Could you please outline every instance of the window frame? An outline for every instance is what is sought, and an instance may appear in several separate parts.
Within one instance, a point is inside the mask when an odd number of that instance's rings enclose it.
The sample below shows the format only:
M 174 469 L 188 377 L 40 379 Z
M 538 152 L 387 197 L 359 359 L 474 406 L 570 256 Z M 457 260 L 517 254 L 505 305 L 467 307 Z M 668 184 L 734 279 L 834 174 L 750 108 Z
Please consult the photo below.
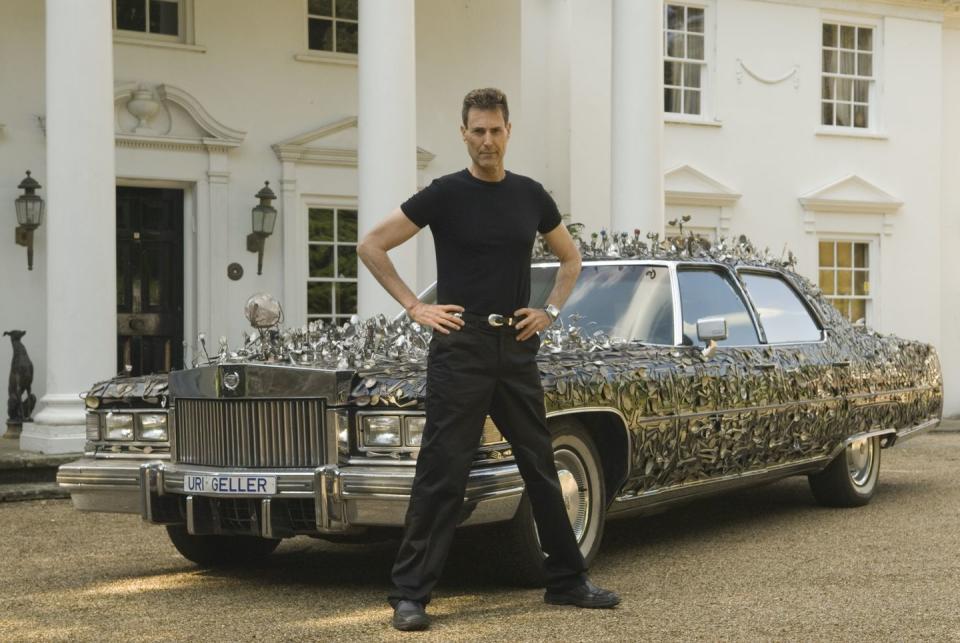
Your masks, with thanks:
M 882 123 L 883 69 L 883 52 L 884 36 L 882 19 L 856 15 L 822 12 L 819 19 L 818 48 L 818 95 L 816 103 L 816 134 L 821 135 L 829 135 L 873 138 L 884 137 Z M 825 77 L 841 78 L 839 57 L 837 62 L 838 72 L 827 76 L 823 69 L 823 59 L 824 47 L 823 28 L 825 24 L 873 29 L 872 70 L 868 100 L 868 126 L 863 128 L 854 126 L 851 114 L 851 126 L 825 125 L 822 121 L 822 113 L 824 100 L 823 91 L 823 81 Z M 839 52 L 839 41 L 836 48 Z M 847 76 L 852 79 L 857 77 Z
M 129 30 L 117 29 L 116 24 L 116 0 L 111 0 L 111 11 L 113 42 L 117 44 L 124 44 L 174 49 L 205 53 L 206 47 L 196 44 L 196 29 L 195 8 L 196 0 L 177 0 L 180 7 L 178 18 L 178 36 L 174 37 L 169 35 Z
M 319 14 L 311 14 L 309 11 L 309 0 L 300 0 L 303 2 L 304 18 L 304 57 L 313 57 L 326 58 L 328 57 L 357 60 L 359 53 L 338 51 L 336 44 L 336 30 L 337 22 L 342 22 L 356 24 L 359 33 L 359 0 L 358 1 L 358 16 L 356 20 L 348 18 L 340 18 L 336 17 L 336 4 L 337 0 L 331 0 L 332 13 L 329 17 Z M 311 18 L 331 20 L 332 24 L 333 36 L 333 50 L 314 49 L 310 48 L 309 30 Z
M 856 325 L 854 320 L 850 320 L 847 316 L 834 306 L 832 299 L 859 299 L 865 301 L 865 325 L 875 329 L 879 326 L 878 321 L 877 287 L 878 283 L 879 239 L 874 236 L 860 236 L 848 234 L 836 234 L 824 233 L 817 235 L 816 240 L 817 265 L 815 284 L 820 288 L 820 270 L 819 250 L 821 242 L 846 243 L 863 243 L 867 245 L 868 255 L 867 277 L 871 292 L 870 296 L 858 296 L 854 295 L 844 296 L 835 294 L 829 295 L 823 292 L 823 298 L 836 309 L 838 313 L 852 325 Z M 834 246 L 834 264 L 836 264 L 836 246 Z M 831 269 L 835 272 L 838 266 L 834 265 Z M 851 273 L 855 272 L 855 267 L 851 265 Z
M 331 286 L 331 312 L 328 314 L 310 313 L 309 286 L 315 283 L 352 283 L 357 285 L 357 303 L 359 309 L 359 274 L 360 266 L 359 255 L 357 259 L 357 277 L 341 277 L 337 276 L 338 258 L 337 248 L 341 246 L 352 246 L 355 250 L 359 243 L 359 211 L 356 203 L 332 202 L 323 202 L 313 202 L 306 204 L 306 217 L 304 223 L 306 228 L 305 241 L 306 250 L 303 283 L 305 287 L 304 294 L 306 302 L 304 318 L 307 324 L 322 318 L 325 324 L 331 323 L 339 326 L 358 312 L 344 314 L 337 310 L 336 286 Z M 333 239 L 329 241 L 315 241 L 310 239 L 310 210 L 330 210 L 334 212 L 333 223 Z M 333 269 L 333 277 L 313 277 L 310 273 L 310 248 L 315 245 L 331 247 L 331 261 Z M 339 240 L 340 211 L 354 211 L 357 215 L 357 241 L 345 242 Z
M 823 344 L 827 339 L 826 326 L 819 314 L 803 293 L 796 287 L 794 283 L 778 270 L 756 266 L 737 267 L 734 272 L 754 314 L 761 333 L 761 338 L 764 345 L 775 346 Z M 819 330 L 821 337 L 817 340 L 798 340 L 783 342 L 770 342 L 767 337 L 756 304 L 753 300 L 745 283 L 741 278 L 741 274 L 753 274 L 776 278 L 783 282 L 798 299 Z
M 668 61 L 666 41 L 667 37 L 667 9 L 668 5 L 698 8 L 704 10 L 704 58 L 702 64 L 700 94 L 700 113 L 696 115 L 682 113 L 663 111 L 664 122 L 678 124 L 721 126 L 720 122 L 716 117 L 716 84 L 717 50 L 715 0 L 663 0 L 663 28 L 661 33 L 663 50 L 660 68 L 661 105 L 662 107 L 666 96 L 666 87 L 663 82 L 664 64 Z M 686 59 L 670 59 L 671 61 L 683 63 Z
M 767 345 L 766 338 L 758 316 L 735 270 L 728 266 L 723 264 L 708 262 L 677 262 L 673 267 L 676 309 L 677 337 L 678 345 L 683 345 L 683 314 L 679 280 L 679 273 L 694 270 L 717 272 L 724 274 L 741 300 L 750 315 L 758 340 L 757 344 L 722 344 L 718 342 L 718 348 L 740 348 Z M 693 348 L 699 348 L 696 338 L 694 340 Z

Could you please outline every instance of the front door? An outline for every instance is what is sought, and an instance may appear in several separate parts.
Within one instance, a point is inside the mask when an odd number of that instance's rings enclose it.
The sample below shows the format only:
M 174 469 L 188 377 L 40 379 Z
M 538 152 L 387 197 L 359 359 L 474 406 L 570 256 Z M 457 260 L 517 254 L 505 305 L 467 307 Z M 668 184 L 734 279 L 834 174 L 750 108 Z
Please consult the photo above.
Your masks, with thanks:
M 164 372 L 183 367 L 183 212 L 184 194 L 182 190 L 129 187 L 117 187 L 117 293 L 118 371 L 138 375 Z

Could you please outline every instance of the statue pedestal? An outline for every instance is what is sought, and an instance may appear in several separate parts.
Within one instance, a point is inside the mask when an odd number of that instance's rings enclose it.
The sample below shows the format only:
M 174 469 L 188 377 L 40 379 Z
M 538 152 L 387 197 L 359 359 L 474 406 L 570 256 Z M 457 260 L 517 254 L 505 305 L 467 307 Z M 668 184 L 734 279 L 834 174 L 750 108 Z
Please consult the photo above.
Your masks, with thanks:
M 18 422 L 12 422 L 8 421 L 6 424 L 6 431 L 2 437 L 9 439 L 19 439 L 21 434 L 22 424 Z

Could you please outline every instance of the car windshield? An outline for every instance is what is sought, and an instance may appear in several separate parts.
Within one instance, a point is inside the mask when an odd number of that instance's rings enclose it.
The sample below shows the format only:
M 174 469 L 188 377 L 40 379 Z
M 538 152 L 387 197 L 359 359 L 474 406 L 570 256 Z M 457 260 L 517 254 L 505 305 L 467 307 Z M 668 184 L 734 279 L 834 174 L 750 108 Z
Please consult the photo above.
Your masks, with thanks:
M 668 266 L 651 264 L 624 264 L 594 265 L 586 264 L 583 268 L 572 293 L 562 310 L 561 317 L 565 325 L 574 323 L 590 334 L 600 330 L 612 337 L 647 343 L 670 345 L 674 344 L 674 324 L 672 294 Z M 558 266 L 534 266 L 531 270 L 531 307 L 542 308 L 553 287 Z M 435 287 L 431 287 L 420 298 L 427 303 L 436 303 Z

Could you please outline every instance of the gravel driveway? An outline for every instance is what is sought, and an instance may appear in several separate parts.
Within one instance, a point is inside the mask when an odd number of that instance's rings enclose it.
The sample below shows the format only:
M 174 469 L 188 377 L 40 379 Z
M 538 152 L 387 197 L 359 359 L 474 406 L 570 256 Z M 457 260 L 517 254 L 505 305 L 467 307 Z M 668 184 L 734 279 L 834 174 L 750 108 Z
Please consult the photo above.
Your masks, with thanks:
M 659 515 L 609 523 L 601 553 L 592 570 L 595 581 L 620 591 L 624 603 L 615 610 L 594 612 L 543 605 L 540 591 L 502 586 L 490 572 L 497 562 L 471 556 L 470 537 L 460 539 L 430 610 L 435 623 L 428 633 L 400 634 L 389 628 L 390 611 L 384 602 L 395 541 L 361 545 L 334 544 L 302 537 L 286 541 L 264 566 L 240 571 L 200 571 L 178 556 L 161 528 L 145 525 L 136 516 L 78 513 L 65 500 L 0 504 L 0 639 L 120 641 L 371 640 L 379 639 L 532 641 L 537 640 L 960 640 L 960 471 L 960 433 L 932 433 L 883 452 L 879 495 L 862 509 L 824 509 L 815 505 L 804 478 L 793 478 L 769 486 L 694 503 Z

